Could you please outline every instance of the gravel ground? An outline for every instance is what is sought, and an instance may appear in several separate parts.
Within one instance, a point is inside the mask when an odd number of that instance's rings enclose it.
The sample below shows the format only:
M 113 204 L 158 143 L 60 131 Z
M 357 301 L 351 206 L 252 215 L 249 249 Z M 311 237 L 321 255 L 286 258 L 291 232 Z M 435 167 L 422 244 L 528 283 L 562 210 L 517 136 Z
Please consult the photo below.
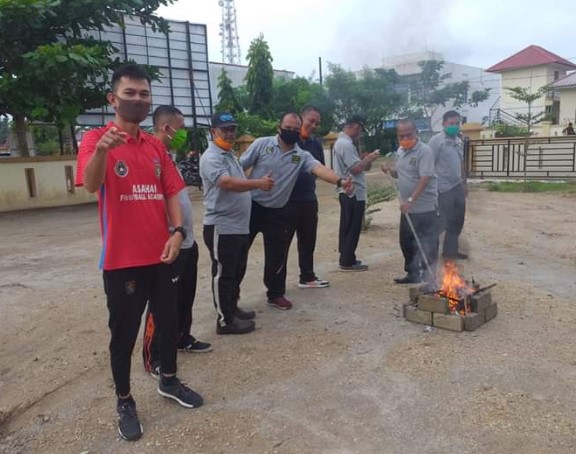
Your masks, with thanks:
M 155 382 L 142 370 L 139 343 L 133 361 L 133 391 L 145 432 L 142 440 L 133 444 L 117 440 L 115 402 L 108 362 L 107 314 L 97 265 L 100 243 L 95 205 L 7 214 L 0 216 L 0 435 L 0 453 L 155 453 L 161 449 L 176 453 L 576 453 L 576 363 L 572 342 L 576 319 L 576 242 L 573 235 L 576 218 L 576 196 L 490 193 L 478 187 L 471 192 L 463 245 L 472 258 L 463 265 L 463 274 L 485 284 L 498 283 L 492 294 L 499 305 L 499 317 L 473 333 L 429 332 L 398 317 L 401 306 L 407 299 L 407 288 L 392 284 L 392 278 L 402 274 L 401 254 L 397 243 L 398 209 L 395 202 L 383 203 L 360 242 L 359 257 L 371 267 L 365 274 L 336 272 L 339 207 L 331 188 L 320 182 L 321 209 L 317 272 L 332 283 L 330 289 L 299 290 L 295 254 L 291 253 L 287 296 L 295 303 L 292 311 L 282 312 L 264 305 L 261 240 L 254 243 L 243 291 L 243 307 L 258 310 L 258 331 L 246 336 L 217 336 L 209 287 L 207 250 L 200 244 L 199 287 L 195 310 L 194 335 L 215 345 L 213 353 L 179 356 L 179 376 L 205 397 L 206 406 L 189 411 L 156 395 Z M 196 236 L 201 236 L 201 201 L 199 192 L 191 189 L 197 221 Z

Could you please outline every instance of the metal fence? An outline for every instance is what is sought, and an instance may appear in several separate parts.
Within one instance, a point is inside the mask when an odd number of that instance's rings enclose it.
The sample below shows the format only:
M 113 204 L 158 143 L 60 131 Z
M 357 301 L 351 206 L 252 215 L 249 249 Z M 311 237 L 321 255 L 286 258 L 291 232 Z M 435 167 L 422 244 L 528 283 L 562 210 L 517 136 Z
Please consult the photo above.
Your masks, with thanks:
M 484 140 L 470 140 L 465 142 L 466 167 L 470 177 L 481 178 L 517 178 L 546 179 L 576 179 L 576 138 L 566 137 L 549 137 L 533 138 L 508 138 Z

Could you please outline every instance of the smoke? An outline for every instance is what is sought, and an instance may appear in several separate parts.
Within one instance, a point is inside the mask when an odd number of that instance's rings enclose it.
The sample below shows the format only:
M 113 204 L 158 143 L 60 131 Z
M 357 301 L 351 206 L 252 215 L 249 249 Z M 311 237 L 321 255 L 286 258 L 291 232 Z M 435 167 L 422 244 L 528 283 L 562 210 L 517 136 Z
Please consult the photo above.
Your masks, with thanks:
M 401 2 L 390 0 L 379 1 L 371 0 L 356 0 L 349 6 L 344 6 L 340 9 L 341 17 L 336 36 L 341 53 L 338 61 L 346 61 L 351 68 L 358 69 L 366 65 L 373 67 L 382 65 L 383 58 L 428 50 L 443 53 L 446 59 L 461 52 L 457 42 L 450 29 L 450 11 L 457 2 L 453 0 L 412 0 Z

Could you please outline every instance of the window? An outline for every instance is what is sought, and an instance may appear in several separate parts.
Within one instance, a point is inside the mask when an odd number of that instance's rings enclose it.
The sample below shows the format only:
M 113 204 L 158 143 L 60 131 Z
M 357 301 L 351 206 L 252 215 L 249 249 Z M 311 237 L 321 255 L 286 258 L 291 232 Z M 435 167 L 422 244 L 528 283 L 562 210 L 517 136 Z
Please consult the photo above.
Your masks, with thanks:
M 554 71 L 554 81 L 557 81 L 558 80 L 560 75 L 559 76 L 559 71 Z

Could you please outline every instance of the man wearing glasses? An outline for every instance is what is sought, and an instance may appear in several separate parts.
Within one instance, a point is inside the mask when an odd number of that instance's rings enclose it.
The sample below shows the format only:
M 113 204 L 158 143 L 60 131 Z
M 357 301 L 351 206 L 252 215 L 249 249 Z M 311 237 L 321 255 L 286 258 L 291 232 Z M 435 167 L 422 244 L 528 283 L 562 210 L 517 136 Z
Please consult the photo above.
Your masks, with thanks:
M 407 273 L 405 277 L 393 279 L 397 284 L 411 284 L 431 280 L 435 276 L 429 276 L 425 261 L 421 254 L 417 241 L 418 237 L 430 268 L 433 273 L 438 257 L 437 183 L 435 175 L 434 156 L 429 147 L 418 139 L 416 126 L 412 120 L 405 119 L 398 122 L 397 129 L 397 135 L 400 147 L 397 152 L 395 165 L 385 164 L 381 166 L 382 171 L 398 179 L 398 184 L 401 214 L 400 227 L 400 245 L 404 258 L 404 268 Z M 414 229 L 410 225 L 410 220 Z
M 267 177 L 274 179 L 274 187 L 269 192 L 258 189 L 252 191 L 252 209 L 250 221 L 250 245 L 259 232 L 263 234 L 265 259 L 264 274 L 264 283 L 267 289 L 267 304 L 281 310 L 291 309 L 292 303 L 285 298 L 286 286 L 286 264 L 293 226 L 293 223 L 286 206 L 300 172 L 310 173 L 325 181 L 342 188 L 349 193 L 354 187 L 350 178 L 346 179 L 341 178 L 314 158 L 310 153 L 301 149 L 298 144 L 302 126 L 302 119 L 299 114 L 291 112 L 283 115 L 278 126 L 278 135 L 257 139 L 241 157 L 240 163 L 244 170 L 252 169 L 250 176 L 251 180 Z
M 205 243 L 209 251 L 212 263 L 212 285 L 213 299 L 217 314 L 217 325 L 216 330 L 218 334 L 245 334 L 255 330 L 255 312 L 242 310 L 238 305 L 240 294 L 240 285 L 244 274 L 249 246 L 249 229 L 251 206 L 251 196 L 249 191 L 257 189 L 266 192 L 273 188 L 274 180 L 266 175 L 256 179 L 247 180 L 233 148 L 236 138 L 237 122 L 231 113 L 218 113 L 211 118 L 211 127 L 212 140 L 200 159 L 200 173 L 203 183 L 205 212 L 203 234 Z

